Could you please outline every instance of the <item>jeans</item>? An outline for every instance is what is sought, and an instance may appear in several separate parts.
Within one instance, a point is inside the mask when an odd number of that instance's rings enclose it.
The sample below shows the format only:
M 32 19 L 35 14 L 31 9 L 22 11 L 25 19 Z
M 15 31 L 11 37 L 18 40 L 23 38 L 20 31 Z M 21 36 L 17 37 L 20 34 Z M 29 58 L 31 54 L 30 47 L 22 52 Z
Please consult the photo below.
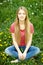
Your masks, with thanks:
M 30 46 L 30 47 L 27 52 L 25 60 L 26 60 L 34 56 L 40 52 L 40 49 L 39 48 L 34 46 Z M 10 46 L 5 49 L 5 53 L 13 57 L 14 58 L 15 57 L 19 59 L 18 57 L 18 53 L 15 47 L 14 46 L 13 44 L 12 46 Z M 20 50 L 23 52 L 25 50 L 26 46 L 19 46 Z

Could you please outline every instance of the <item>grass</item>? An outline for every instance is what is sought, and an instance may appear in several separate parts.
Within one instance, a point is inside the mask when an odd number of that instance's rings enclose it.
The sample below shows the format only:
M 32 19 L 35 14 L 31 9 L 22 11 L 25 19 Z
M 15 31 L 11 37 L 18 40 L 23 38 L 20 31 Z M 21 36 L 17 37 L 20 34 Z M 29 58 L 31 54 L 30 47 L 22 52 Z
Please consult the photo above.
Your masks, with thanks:
M 21 65 L 43 65 L 43 4 L 42 3 L 43 3 L 43 0 L 0 0 L 0 65 L 14 65 L 15 64 L 15 65 L 20 65 L 21 64 Z M 27 9 L 29 14 L 28 15 L 30 20 L 33 24 L 34 25 L 34 34 L 33 34 L 33 41 L 32 41 L 32 45 L 39 47 L 41 51 L 41 53 L 40 53 L 36 56 L 34 58 L 31 58 L 25 61 L 22 61 L 20 63 L 16 63 L 16 64 L 14 63 L 12 64 L 10 63 L 11 60 L 13 60 L 13 58 L 5 54 L 4 51 L 6 47 L 7 47 L 9 46 L 12 45 L 12 37 L 11 37 L 11 34 L 10 35 L 9 28 L 10 28 L 10 26 L 13 23 L 16 16 L 16 13 L 15 13 L 19 6 L 25 6 Z M 15 59 L 15 58 L 14 59 Z

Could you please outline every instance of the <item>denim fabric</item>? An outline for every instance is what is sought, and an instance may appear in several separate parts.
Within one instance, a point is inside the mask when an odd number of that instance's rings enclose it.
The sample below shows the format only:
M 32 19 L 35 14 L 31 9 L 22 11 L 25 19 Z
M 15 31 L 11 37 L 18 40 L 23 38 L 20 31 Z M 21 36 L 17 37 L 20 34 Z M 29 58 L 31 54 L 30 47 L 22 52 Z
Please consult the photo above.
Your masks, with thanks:
M 27 52 L 25 60 L 30 58 L 34 56 L 40 52 L 40 49 L 39 48 L 34 46 L 30 46 L 30 47 Z M 18 53 L 15 47 L 14 46 L 13 44 L 12 46 L 10 46 L 5 49 L 5 53 L 13 57 L 14 58 L 15 57 L 19 59 L 18 57 Z M 23 53 L 26 47 L 27 46 L 19 46 L 20 49 L 22 53 Z

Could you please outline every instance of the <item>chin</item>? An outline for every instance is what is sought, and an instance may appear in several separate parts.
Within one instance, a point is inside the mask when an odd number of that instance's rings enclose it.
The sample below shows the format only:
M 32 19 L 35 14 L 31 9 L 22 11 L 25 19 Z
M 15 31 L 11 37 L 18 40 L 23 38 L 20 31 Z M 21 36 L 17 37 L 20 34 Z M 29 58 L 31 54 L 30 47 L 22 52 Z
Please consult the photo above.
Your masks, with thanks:
M 24 21 L 26 19 L 21 19 L 21 21 Z
M 20 20 L 23 21 L 25 20 Z

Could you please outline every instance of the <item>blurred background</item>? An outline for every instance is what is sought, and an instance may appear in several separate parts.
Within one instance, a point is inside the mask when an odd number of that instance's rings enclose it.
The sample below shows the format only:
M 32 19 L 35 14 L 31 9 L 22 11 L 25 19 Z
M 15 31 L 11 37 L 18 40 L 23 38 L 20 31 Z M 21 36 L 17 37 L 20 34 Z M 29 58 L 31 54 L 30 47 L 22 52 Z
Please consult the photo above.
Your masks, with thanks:
M 43 0 L 0 0 L 0 65 L 14 65 L 14 64 L 12 64 L 9 62 L 14 59 L 12 58 L 11 57 L 5 54 L 5 52 L 4 51 L 6 47 L 7 47 L 9 46 L 12 45 L 12 37 L 11 37 L 11 34 L 10 35 L 9 28 L 10 28 L 10 26 L 13 23 L 16 17 L 16 11 L 20 6 L 25 6 L 27 9 L 28 10 L 28 15 L 31 22 L 33 23 L 34 27 L 33 41 L 32 41 L 32 45 L 39 47 L 41 51 L 41 53 L 38 54 L 37 56 L 31 59 L 16 64 L 15 65 L 18 65 L 21 64 L 21 65 L 43 65 Z M 14 58 L 15 59 L 15 58 Z

